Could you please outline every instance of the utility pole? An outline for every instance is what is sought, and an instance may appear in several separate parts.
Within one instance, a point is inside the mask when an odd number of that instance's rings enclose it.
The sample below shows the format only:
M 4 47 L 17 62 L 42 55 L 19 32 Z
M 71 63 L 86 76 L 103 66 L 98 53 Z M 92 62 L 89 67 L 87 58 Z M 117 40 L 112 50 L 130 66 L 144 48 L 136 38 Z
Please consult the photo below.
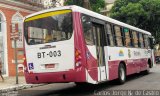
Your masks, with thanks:
M 10 35 L 11 35 L 10 39 L 14 41 L 14 59 L 15 63 L 16 75 L 16 84 L 18 84 L 18 67 L 17 54 L 17 42 L 16 42 L 19 38 L 18 25 L 18 23 L 14 24 L 14 22 L 11 26 L 12 33 L 11 31 Z
M 89 0 L 83 0 L 83 7 L 87 9 L 91 10 L 91 8 Z

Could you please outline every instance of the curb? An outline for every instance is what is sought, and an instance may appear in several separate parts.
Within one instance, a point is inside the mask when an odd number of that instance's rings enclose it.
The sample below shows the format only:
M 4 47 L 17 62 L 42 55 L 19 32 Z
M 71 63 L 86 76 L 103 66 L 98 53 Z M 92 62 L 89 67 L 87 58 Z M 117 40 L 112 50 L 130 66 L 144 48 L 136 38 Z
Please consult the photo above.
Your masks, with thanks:
M 12 91 L 16 91 L 24 89 L 28 89 L 29 88 L 41 86 L 45 85 L 47 84 L 20 84 L 22 85 L 17 85 L 5 88 L 0 89 L 0 93 L 3 93 Z

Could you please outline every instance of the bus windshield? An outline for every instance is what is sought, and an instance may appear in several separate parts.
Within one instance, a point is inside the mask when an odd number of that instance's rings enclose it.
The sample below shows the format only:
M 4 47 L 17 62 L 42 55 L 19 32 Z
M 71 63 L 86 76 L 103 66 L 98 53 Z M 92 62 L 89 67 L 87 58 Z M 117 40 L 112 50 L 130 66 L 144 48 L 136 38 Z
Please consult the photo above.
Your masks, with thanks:
M 72 15 L 71 10 L 63 10 L 59 11 L 49 12 L 27 18 L 24 22 L 24 35 L 26 40 L 29 45 L 42 44 L 47 43 L 60 41 L 67 40 L 71 38 L 73 32 L 72 23 Z

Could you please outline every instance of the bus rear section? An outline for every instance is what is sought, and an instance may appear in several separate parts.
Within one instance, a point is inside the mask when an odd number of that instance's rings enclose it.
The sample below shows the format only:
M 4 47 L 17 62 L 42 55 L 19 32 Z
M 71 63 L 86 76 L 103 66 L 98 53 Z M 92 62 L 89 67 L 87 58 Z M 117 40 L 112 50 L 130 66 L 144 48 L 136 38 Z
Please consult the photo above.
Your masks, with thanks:
M 24 21 L 25 51 L 25 58 L 26 56 L 25 65 L 25 74 L 26 82 L 29 83 L 42 83 L 63 82 L 72 82 L 76 81 L 75 75 L 76 77 L 75 63 L 77 63 L 78 65 L 78 60 L 75 62 L 75 56 L 78 56 L 77 59 L 82 58 L 78 55 L 81 53 L 76 49 L 75 50 L 74 41 L 73 20 L 73 14 L 71 10 L 60 10 L 58 11 L 44 12 L 40 14 L 28 17 Z

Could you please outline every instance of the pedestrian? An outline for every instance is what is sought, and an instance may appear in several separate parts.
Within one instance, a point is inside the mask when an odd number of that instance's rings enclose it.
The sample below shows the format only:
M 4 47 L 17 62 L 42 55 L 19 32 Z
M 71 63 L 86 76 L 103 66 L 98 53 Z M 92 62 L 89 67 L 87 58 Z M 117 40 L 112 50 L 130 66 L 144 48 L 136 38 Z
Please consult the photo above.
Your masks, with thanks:
M 4 79 L 2 75 L 2 61 L 0 57 L 0 75 L 3 82 L 4 80 Z

